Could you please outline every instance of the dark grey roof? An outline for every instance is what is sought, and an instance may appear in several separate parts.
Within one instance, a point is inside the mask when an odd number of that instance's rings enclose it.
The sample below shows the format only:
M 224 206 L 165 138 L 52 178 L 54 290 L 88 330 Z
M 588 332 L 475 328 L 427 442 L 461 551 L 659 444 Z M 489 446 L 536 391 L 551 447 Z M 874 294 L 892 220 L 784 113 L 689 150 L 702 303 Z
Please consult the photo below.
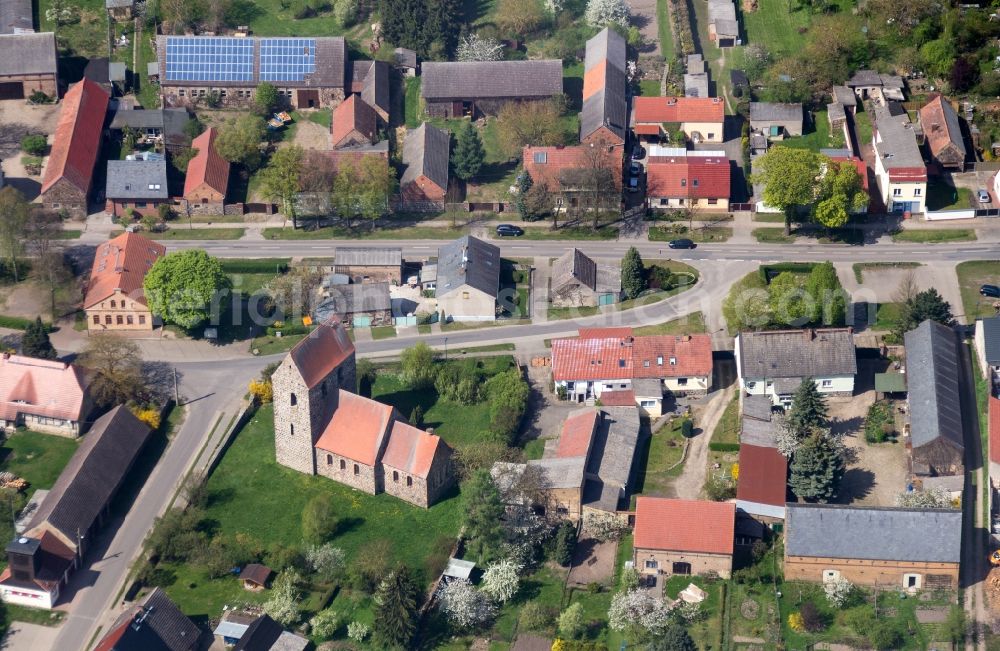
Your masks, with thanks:
M 835 158 L 851 158 L 853 154 L 852 150 L 841 148 L 821 148 L 820 153 L 828 157 Z
M 844 106 L 842 104 L 834 102 L 827 104 L 828 120 L 831 124 L 837 120 L 842 120 L 846 119 L 846 114 Z
M 160 588 L 156 588 L 117 619 L 110 630 L 108 637 L 112 636 L 122 629 L 122 634 L 113 645 L 114 651 L 190 651 L 199 648 L 203 633 Z
M 166 160 L 132 161 L 111 160 L 107 163 L 106 197 L 110 199 L 166 199 L 168 195 Z
M 359 283 L 333 286 L 329 288 L 330 297 L 316 310 L 319 311 L 325 307 L 330 314 L 347 315 L 379 311 L 387 311 L 391 309 L 391 303 L 388 283 Z
M 956 335 L 952 329 L 939 323 L 928 320 L 904 335 L 908 397 L 910 412 L 912 447 L 917 448 L 942 438 L 960 449 L 964 449 L 963 425 L 958 387 L 960 369 Z
M 581 130 L 580 134 L 581 140 L 592 134 L 602 126 L 606 127 L 618 137 L 624 140 L 628 122 L 628 117 L 627 101 L 624 93 L 625 83 L 624 73 L 620 73 L 609 66 L 606 72 L 606 87 L 594 93 L 584 101 L 580 115 Z
M 438 263 L 437 290 L 440 296 L 465 284 L 495 297 L 499 289 L 500 257 L 500 248 L 492 244 L 467 235 L 451 242 L 439 248 Z
M 627 57 L 625 39 L 615 30 L 607 27 L 586 42 L 585 71 L 589 71 L 594 67 L 606 61 L 620 71 L 625 72 L 626 61 Z
M 163 111 L 163 136 L 166 144 L 185 146 L 189 144 L 191 138 L 183 131 L 190 118 L 186 108 L 166 108 L 161 110 Z
M 780 425 L 780 421 L 777 415 L 773 413 L 771 397 L 762 395 L 743 396 L 743 411 L 741 422 L 740 442 L 761 447 L 776 447 L 776 438 Z
M 32 0 L 2 0 L 0 3 L 0 34 L 12 34 L 16 32 L 33 31 L 33 21 Z
M 801 103 L 784 103 L 750 102 L 750 121 L 760 121 L 795 122 L 801 123 L 803 119 L 803 111 Z
M 898 75 L 894 75 L 880 74 L 879 77 L 884 88 L 897 89 L 904 89 L 905 83 L 902 77 Z
M 394 61 L 396 66 L 416 69 L 417 64 L 417 55 L 414 50 L 403 48 L 396 48 L 393 52 Z
M 386 266 L 399 267 L 402 263 L 402 249 L 398 247 L 336 247 L 334 254 L 334 265 L 339 266 Z
M 902 167 L 909 168 L 926 168 L 912 125 L 904 112 L 902 117 L 893 116 L 890 108 L 880 105 L 873 105 L 872 121 L 879 138 L 872 140 L 876 155 L 880 156 L 884 167 L 889 170 Z
M 421 94 L 427 100 L 504 98 L 542 98 L 558 95 L 563 92 L 562 77 L 562 62 L 558 60 L 528 60 L 523 61 L 471 62 L 425 62 L 422 67 Z
M 637 409 L 626 407 L 604 407 L 602 411 L 602 417 L 595 433 L 587 469 L 588 475 L 595 475 L 604 485 L 616 486 L 624 491 L 630 486 L 635 455 L 640 433 L 640 418 Z
M 912 509 L 877 507 L 854 507 L 834 505 L 788 504 L 786 508 L 786 555 L 791 556 L 917 562 L 959 563 L 961 550 L 962 514 L 960 510 L 942 509 Z
M 150 429 L 123 406 L 118 406 L 97 420 L 69 461 L 33 518 L 28 531 L 46 521 L 71 540 L 88 531 L 116 491 L 150 434 Z
M 734 87 L 736 86 L 749 87 L 749 82 L 748 78 L 743 70 L 734 69 L 730 71 L 730 77 L 731 83 Z
M 164 125 L 164 112 L 160 109 L 120 109 L 114 114 L 109 127 L 114 130 L 119 130 L 125 127 L 138 128 L 158 128 L 163 129 Z
M 833 101 L 842 105 L 845 107 L 855 107 L 857 103 L 857 99 L 853 90 L 847 86 L 833 85 L 831 93 Z
M 133 0 L 105 0 L 105 4 L 106 8 L 116 8 L 133 7 Z
M 449 176 L 450 133 L 424 122 L 420 127 L 407 133 L 403 146 L 402 161 L 405 167 L 399 186 L 404 187 L 421 175 L 426 176 L 441 188 L 447 191 Z
M 579 488 L 583 486 L 586 468 L 586 458 L 582 456 L 572 457 L 552 458 L 528 461 L 527 465 L 537 467 L 541 469 L 545 477 L 547 487 L 556 489 L 571 488 Z
M 634 378 L 631 383 L 633 393 L 636 398 L 658 397 L 662 399 L 663 393 L 663 384 L 659 378 Z
M 88 60 L 83 73 L 84 78 L 88 79 L 109 88 L 110 77 L 109 68 L 110 63 L 108 57 L 95 57 Z
M 44 33 L 0 34 L 0 76 L 11 76 L 33 74 L 55 74 L 57 69 L 55 34 L 49 31 Z
M 858 70 L 851 79 L 847 81 L 845 85 L 849 87 L 880 87 L 884 84 L 881 76 L 876 71 L 870 70 Z
M 984 349 L 986 362 L 991 365 L 1000 365 L 1000 316 L 989 317 L 982 319 L 982 324 L 984 339 Z
M 966 152 L 958 116 L 951 103 L 942 98 L 940 103 L 948 132 L 949 138 L 956 149 L 960 151 L 964 156 Z M 925 134 L 927 130 L 925 127 Z
M 373 107 L 381 110 L 388 114 L 391 108 L 390 101 L 390 69 L 388 63 L 383 61 L 372 61 L 364 79 L 361 97 L 366 103 Z
M 234 651 L 269 651 L 284 631 L 281 625 L 265 614 L 254 620 L 234 647 Z
M 552 267 L 552 278 L 551 282 L 553 289 L 561 287 L 567 283 L 578 282 L 596 291 L 597 273 L 597 266 L 595 262 L 578 249 L 572 248 L 554 261 Z
M 824 329 L 812 330 L 742 332 L 739 336 L 740 366 L 743 378 L 816 378 L 843 375 L 853 375 L 857 373 L 855 346 L 851 331 L 847 329 Z

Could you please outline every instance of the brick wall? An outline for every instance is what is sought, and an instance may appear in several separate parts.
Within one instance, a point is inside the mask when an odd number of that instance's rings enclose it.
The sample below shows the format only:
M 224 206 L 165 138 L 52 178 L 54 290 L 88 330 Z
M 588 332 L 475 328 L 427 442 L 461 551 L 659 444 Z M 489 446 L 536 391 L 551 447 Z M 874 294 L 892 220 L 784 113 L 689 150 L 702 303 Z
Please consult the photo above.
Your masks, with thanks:
M 929 563 L 805 557 L 787 556 L 785 560 L 785 580 L 796 580 L 821 582 L 826 571 L 831 570 L 839 572 L 840 576 L 858 585 L 892 587 L 903 588 L 904 574 L 916 574 L 921 576 L 921 585 L 927 582 L 928 577 L 935 577 L 931 582 L 940 586 L 946 577 L 952 588 L 958 587 L 959 563 Z
M 702 575 L 713 571 L 723 578 L 729 578 L 732 570 L 732 555 L 696 553 L 673 551 L 642 549 L 634 549 L 634 561 L 636 569 L 642 574 L 662 574 L 669 575 L 674 574 L 674 563 L 686 563 L 690 565 L 690 573 L 694 575 Z M 656 567 L 647 567 L 647 560 L 656 562 Z
M 82 191 L 64 178 L 59 180 L 46 192 L 42 196 L 43 205 L 49 210 L 56 211 L 65 210 L 75 216 L 85 216 L 87 212 L 87 193 Z

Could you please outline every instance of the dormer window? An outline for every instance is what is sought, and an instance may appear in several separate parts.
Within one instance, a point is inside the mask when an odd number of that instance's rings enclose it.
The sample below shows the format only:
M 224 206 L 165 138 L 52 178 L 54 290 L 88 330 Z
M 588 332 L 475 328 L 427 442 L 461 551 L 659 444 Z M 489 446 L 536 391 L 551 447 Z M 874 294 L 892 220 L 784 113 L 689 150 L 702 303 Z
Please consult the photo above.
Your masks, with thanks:
M 669 362 L 672 366 L 677 364 L 677 360 L 676 357 L 670 357 Z
M 662 366 L 663 364 L 663 358 L 662 356 L 658 356 L 657 359 L 657 364 L 658 366 Z
M 539 164 L 547 164 L 547 152 L 540 151 L 538 152 L 534 152 L 533 157 L 534 163 Z

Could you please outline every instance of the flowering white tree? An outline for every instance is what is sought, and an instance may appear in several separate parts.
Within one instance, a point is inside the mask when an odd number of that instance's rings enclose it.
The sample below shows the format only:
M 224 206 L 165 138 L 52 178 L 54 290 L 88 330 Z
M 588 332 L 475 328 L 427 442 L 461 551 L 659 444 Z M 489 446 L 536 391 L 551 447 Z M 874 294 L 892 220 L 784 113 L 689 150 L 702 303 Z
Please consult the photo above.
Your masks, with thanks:
M 366 624 L 356 621 L 352 621 L 348 626 L 348 638 L 359 643 L 363 641 L 368 635 L 370 631 L 370 627 Z
M 271 597 L 263 606 L 265 613 L 281 625 L 287 627 L 299 621 L 300 614 L 298 600 L 299 596 L 298 585 L 302 579 L 295 570 L 286 570 L 279 575 L 273 586 Z
M 486 569 L 482 578 L 482 589 L 495 600 L 502 604 L 509 601 L 518 591 L 522 566 L 514 561 L 506 558 L 496 563 L 490 564 Z
M 338 614 L 332 609 L 326 609 L 321 611 L 311 618 L 309 623 L 313 634 L 325 638 L 332 637 L 339 627 L 340 623 Z
M 828 602 L 832 605 L 838 608 L 844 606 L 853 591 L 854 586 L 851 582 L 841 577 L 824 583 L 824 589 Z
M 916 491 L 911 491 L 900 493 L 896 498 L 896 506 L 912 508 L 945 508 L 951 506 L 951 499 L 948 493 L 940 488 L 935 487 L 926 490 Z
M 670 610 L 662 599 L 657 598 L 647 591 L 638 589 L 625 592 L 620 592 L 614 595 L 608 615 L 609 626 L 614 630 L 621 632 L 639 632 L 657 635 L 663 632 L 669 624 Z
M 619 540 L 628 530 L 628 526 L 626 522 L 616 516 L 608 514 L 599 514 L 591 512 L 585 516 L 584 521 L 583 530 L 599 541 Z
M 488 37 L 484 38 L 475 33 L 471 33 L 461 38 L 456 50 L 456 57 L 458 61 L 498 61 L 503 59 L 503 46 L 494 38 Z
M 589 25 L 593 27 L 602 28 L 612 24 L 616 24 L 627 28 L 629 20 L 629 10 L 627 5 L 624 0 L 589 0 L 586 9 L 585 17 Z
M 445 584 L 439 593 L 441 606 L 451 623 L 460 628 L 471 629 L 490 621 L 496 614 L 496 607 L 487 594 L 473 587 L 469 581 L 464 579 L 458 579 Z
M 704 615 L 702 608 L 700 603 L 693 603 L 681 601 L 677 606 L 681 618 L 688 624 L 699 621 Z
M 554 16 L 561 12 L 564 6 L 564 0 L 545 0 L 544 4 L 549 13 Z
M 343 550 L 330 543 L 326 543 L 322 545 L 312 545 L 306 549 L 305 558 L 307 566 L 322 578 L 328 580 L 334 578 L 345 567 L 345 555 Z

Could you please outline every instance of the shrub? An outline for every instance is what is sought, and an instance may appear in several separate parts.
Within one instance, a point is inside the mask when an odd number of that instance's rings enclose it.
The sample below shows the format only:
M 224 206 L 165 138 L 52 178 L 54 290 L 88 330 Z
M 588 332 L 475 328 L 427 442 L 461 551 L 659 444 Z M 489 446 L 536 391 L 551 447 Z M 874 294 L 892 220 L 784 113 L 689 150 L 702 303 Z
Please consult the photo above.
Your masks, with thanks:
M 361 622 L 353 621 L 348 626 L 348 637 L 352 640 L 359 643 L 363 641 L 368 635 L 370 631 L 369 626 Z
M 716 501 L 725 501 L 734 498 L 736 490 L 733 482 L 724 477 L 712 475 L 705 484 L 705 493 L 709 500 Z
M 682 421 L 681 426 L 681 431 L 682 435 L 686 438 L 691 438 L 693 435 L 693 421 L 687 418 Z
M 154 430 L 159 429 L 161 422 L 161 416 L 159 410 L 152 408 L 133 408 L 132 411 L 136 418 Z
M 866 442 L 871 443 L 881 443 L 886 441 L 894 432 L 894 419 L 891 407 L 888 403 L 881 401 L 877 401 L 870 406 L 866 416 L 864 425 Z
M 47 149 L 47 140 L 45 136 L 36 134 L 32 134 L 24 137 L 21 141 L 21 148 L 27 153 L 31 155 L 38 156 L 44 155 Z
M 249 382 L 249 392 L 257 405 L 270 403 L 273 399 L 273 387 L 270 381 L 256 380 Z
M 823 616 L 812 602 L 807 601 L 803 603 L 800 609 L 800 614 L 803 626 L 807 632 L 815 633 L 823 630 L 826 626 Z
M 553 614 L 551 609 L 537 601 L 533 600 L 526 603 L 521 609 L 518 621 L 518 629 L 525 631 L 544 631 L 550 626 L 553 620 Z
M 736 443 L 711 442 L 709 445 L 709 449 L 713 451 L 720 452 L 738 452 L 740 448 L 740 444 Z

